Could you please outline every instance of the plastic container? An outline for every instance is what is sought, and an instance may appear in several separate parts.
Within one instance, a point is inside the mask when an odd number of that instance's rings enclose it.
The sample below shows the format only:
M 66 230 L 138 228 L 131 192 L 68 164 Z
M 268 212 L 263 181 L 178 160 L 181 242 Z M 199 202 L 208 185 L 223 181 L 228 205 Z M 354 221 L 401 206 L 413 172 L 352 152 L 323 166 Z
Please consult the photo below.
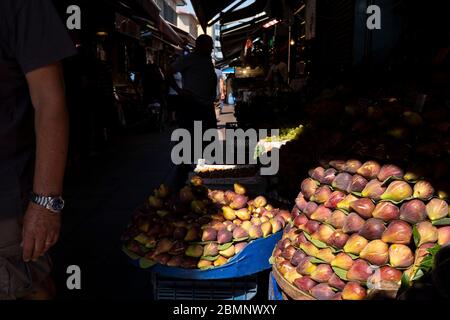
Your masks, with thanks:
M 271 301 L 280 301 L 284 300 L 283 297 L 282 291 L 277 282 L 273 274 L 273 272 L 271 272 L 269 276 L 269 285 L 268 300 Z
M 252 300 L 257 294 L 258 288 L 257 275 L 235 279 L 213 280 L 197 280 L 177 279 L 161 276 L 157 274 L 152 274 L 153 294 L 155 300 L 215 300 L 232 300 L 237 301 Z

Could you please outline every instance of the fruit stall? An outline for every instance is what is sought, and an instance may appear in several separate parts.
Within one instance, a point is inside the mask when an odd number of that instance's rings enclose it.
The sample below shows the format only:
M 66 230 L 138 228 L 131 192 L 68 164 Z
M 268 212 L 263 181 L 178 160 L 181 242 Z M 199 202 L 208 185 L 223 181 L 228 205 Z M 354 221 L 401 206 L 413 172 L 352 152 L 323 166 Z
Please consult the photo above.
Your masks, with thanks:
M 172 195 L 166 186 L 162 185 L 149 197 L 148 202 L 139 208 L 122 239 L 124 243 L 123 250 L 136 267 L 147 269 L 152 273 L 153 284 L 161 288 L 155 288 L 155 299 L 172 298 L 184 299 L 189 298 L 210 299 L 216 297 L 217 292 L 222 292 L 220 298 L 238 300 L 248 300 L 256 295 L 257 281 L 256 277 L 258 273 L 271 268 L 270 259 L 273 248 L 281 238 L 283 228 L 292 222 L 290 211 L 276 208 L 262 196 L 250 198 L 245 187 L 237 183 L 233 184 L 233 190 L 212 190 L 205 186 L 201 177 L 193 176 L 188 185 Z M 168 281 L 173 285 L 168 288 Z
M 292 212 L 293 224 L 285 228 L 282 239 L 275 248 L 271 260 L 273 264 L 273 277 L 286 298 L 300 300 L 360 300 L 379 295 L 395 298 L 399 290 L 407 288 L 431 271 L 435 255 L 439 252 L 440 248 L 450 243 L 449 208 L 446 201 L 436 196 L 434 187 L 426 180 L 417 180 L 395 165 L 387 164 L 382 166 L 376 161 L 361 162 L 357 160 L 332 161 L 325 167 L 320 166 L 309 171 L 309 176 L 301 183 L 301 191 L 297 197 Z

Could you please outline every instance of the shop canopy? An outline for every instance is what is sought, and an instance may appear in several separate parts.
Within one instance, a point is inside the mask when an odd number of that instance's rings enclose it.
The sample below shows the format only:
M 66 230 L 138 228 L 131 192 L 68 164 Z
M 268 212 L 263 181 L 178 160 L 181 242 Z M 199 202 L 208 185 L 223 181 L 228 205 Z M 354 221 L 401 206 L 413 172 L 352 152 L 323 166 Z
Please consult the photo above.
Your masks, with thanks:
M 237 0 L 191 0 L 191 2 L 201 26 L 205 31 L 209 21 L 212 19 L 219 13 Z
M 222 51 L 225 58 L 233 57 L 238 54 L 242 51 L 245 45 L 247 40 L 255 36 L 261 29 L 264 23 L 271 19 L 266 15 L 261 15 L 256 17 L 252 20 L 244 23 L 239 24 L 230 28 L 222 29 L 221 35 Z
M 263 12 L 266 8 L 268 4 L 269 0 L 256 0 L 255 2 L 241 9 L 235 11 L 227 12 L 223 13 L 220 18 L 220 21 L 222 25 L 240 20 L 242 20 L 253 17 L 257 14 Z

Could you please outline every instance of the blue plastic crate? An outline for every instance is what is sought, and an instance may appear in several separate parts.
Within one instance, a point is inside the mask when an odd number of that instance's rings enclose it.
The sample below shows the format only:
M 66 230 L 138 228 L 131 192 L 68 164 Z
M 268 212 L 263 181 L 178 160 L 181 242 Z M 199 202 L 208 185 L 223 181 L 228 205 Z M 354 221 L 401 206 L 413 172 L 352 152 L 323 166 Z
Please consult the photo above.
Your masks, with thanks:
M 268 297 L 269 301 L 280 301 L 284 300 L 283 298 L 282 291 L 277 282 L 276 281 L 275 276 L 274 278 L 272 271 L 269 276 L 269 282 Z
M 165 277 L 153 273 L 152 277 L 154 300 L 186 300 L 190 301 L 197 300 L 233 300 L 237 301 L 250 300 L 256 296 L 258 288 L 256 275 L 248 277 L 234 279 L 214 280 L 199 280 L 177 279 Z
M 158 264 L 147 270 L 160 276 L 171 278 L 193 280 L 208 280 L 231 279 L 241 278 L 254 275 L 258 273 L 273 268 L 269 260 L 276 245 L 280 240 L 282 236 L 282 231 L 270 236 L 271 237 L 258 239 L 250 242 L 244 250 L 234 257 L 225 265 L 211 269 L 206 270 L 177 268 L 164 266 Z M 130 259 L 134 266 L 139 267 L 139 259 Z

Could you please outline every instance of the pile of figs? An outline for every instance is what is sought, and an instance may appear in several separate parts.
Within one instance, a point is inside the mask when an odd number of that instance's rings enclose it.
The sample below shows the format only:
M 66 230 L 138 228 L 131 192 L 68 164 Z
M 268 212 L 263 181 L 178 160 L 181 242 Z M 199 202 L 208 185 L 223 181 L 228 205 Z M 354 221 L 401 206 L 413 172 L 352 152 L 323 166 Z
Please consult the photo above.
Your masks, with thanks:
M 295 201 L 296 204 L 292 211 L 293 223 L 285 229 L 283 237 L 274 250 L 271 260 L 283 277 L 302 292 L 316 299 L 323 300 L 360 300 L 368 298 L 374 290 L 381 290 L 397 292 L 401 284 L 414 282 L 432 269 L 434 256 L 441 247 L 450 243 L 450 230 L 449 207 L 445 199 L 439 197 L 430 183 L 394 165 L 381 165 L 375 161 L 362 162 L 357 160 L 340 161 L 340 160 L 309 170 L 309 176 L 301 183 L 301 191 Z
M 246 195 L 246 188 L 239 184 L 234 184 L 234 191 L 209 190 L 203 183 L 201 178 L 195 176 L 189 184 L 183 188 L 175 195 L 171 195 L 167 187 L 163 185 L 150 196 L 147 203 L 138 209 L 122 238 L 126 252 L 152 262 L 171 267 L 176 267 L 192 269 L 207 269 L 222 266 L 245 249 L 249 242 L 260 238 L 264 238 L 283 230 L 286 225 L 293 222 L 289 211 L 277 209 L 268 203 L 265 197 L 261 196 L 251 199 Z

